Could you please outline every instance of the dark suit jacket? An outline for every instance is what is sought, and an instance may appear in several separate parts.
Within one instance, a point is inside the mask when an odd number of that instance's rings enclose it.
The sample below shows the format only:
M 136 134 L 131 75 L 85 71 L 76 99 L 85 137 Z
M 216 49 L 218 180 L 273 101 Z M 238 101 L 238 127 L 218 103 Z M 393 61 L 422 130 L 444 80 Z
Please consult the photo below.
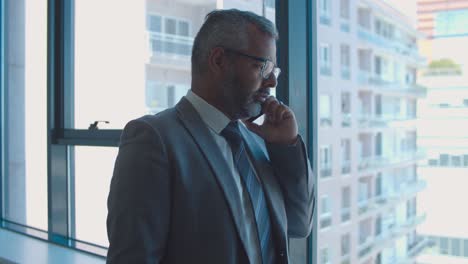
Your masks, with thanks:
M 123 132 L 118 156 L 116 161 L 108 199 L 108 210 L 107 227 L 110 244 L 106 263 L 179 263 L 183 264 L 192 263 L 214 264 L 227 263 L 261 263 L 261 259 L 255 258 L 257 247 L 245 247 L 246 229 L 240 213 L 241 201 L 233 178 L 227 164 L 207 127 L 191 104 L 184 97 L 175 107 L 153 116 L 146 116 L 129 122 Z M 311 231 L 314 202 L 313 180 L 304 145 L 301 139 L 296 146 L 284 146 L 267 144 L 258 136 L 241 126 L 255 168 L 263 184 L 271 216 L 273 237 L 277 254 L 278 263 L 288 263 L 288 237 L 307 237 Z

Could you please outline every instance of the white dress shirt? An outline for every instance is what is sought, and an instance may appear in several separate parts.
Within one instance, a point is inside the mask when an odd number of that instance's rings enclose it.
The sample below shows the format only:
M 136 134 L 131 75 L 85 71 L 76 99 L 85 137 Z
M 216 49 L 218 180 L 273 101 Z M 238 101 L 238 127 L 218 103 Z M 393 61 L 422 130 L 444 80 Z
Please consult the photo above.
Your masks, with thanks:
M 234 180 L 237 188 L 239 197 L 242 204 L 242 212 L 244 221 L 248 236 L 247 241 L 249 247 L 255 247 L 259 248 L 259 243 L 256 228 L 256 222 L 248 192 L 242 183 L 241 178 L 235 165 L 234 162 L 231 148 L 225 138 L 221 135 L 221 131 L 232 121 L 219 110 L 191 91 L 190 89 L 185 97 L 193 106 L 209 129 L 212 136 L 226 161 L 231 173 L 224 176 L 229 177 L 234 176 Z M 252 165 L 252 167 L 257 177 L 259 176 Z M 261 254 L 259 250 L 255 251 Z

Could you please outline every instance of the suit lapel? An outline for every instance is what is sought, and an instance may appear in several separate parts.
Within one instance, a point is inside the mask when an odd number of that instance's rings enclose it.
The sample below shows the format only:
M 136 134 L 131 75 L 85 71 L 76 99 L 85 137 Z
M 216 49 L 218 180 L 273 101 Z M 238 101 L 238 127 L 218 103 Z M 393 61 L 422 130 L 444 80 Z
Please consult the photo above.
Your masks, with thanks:
M 286 241 L 286 215 L 284 206 L 284 202 L 281 195 L 282 191 L 274 175 L 274 171 L 270 164 L 266 153 L 262 149 L 257 141 L 250 133 L 247 129 L 241 126 L 241 132 L 246 142 L 247 148 L 252 158 L 252 162 L 258 175 L 262 182 L 270 210 L 270 214 L 272 218 L 273 223 L 276 223 L 277 228 L 282 239 L 277 242 Z
M 246 247 L 246 241 L 248 236 L 242 216 L 242 206 L 234 178 L 230 173 L 230 170 L 218 146 L 210 134 L 210 132 L 201 118 L 194 108 L 187 99 L 183 98 L 176 106 L 179 117 L 183 124 L 192 136 L 194 140 L 205 157 L 211 168 L 220 186 L 224 193 L 240 238 L 244 246 L 244 248 L 251 263 L 256 263 L 259 261 L 255 259 L 255 249 Z

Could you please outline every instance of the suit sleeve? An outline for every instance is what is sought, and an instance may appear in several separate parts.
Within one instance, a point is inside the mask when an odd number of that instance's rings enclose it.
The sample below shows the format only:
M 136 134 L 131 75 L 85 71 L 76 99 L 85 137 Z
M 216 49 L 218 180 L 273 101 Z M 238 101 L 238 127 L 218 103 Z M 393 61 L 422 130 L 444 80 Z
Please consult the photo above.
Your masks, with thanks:
M 168 160 L 165 148 L 157 131 L 144 121 L 135 120 L 128 123 L 123 132 L 118 155 L 116 160 L 108 198 L 108 207 L 107 226 L 108 238 L 110 242 L 107 259 L 107 264 L 134 263 L 160 263 L 165 254 L 170 220 L 170 182 L 168 170 Z
M 312 171 L 308 159 L 304 143 L 299 135 L 297 142 L 292 146 L 267 143 L 267 147 L 271 163 L 274 169 L 278 180 L 281 186 L 285 202 L 285 206 L 288 223 L 288 236 L 295 238 L 303 238 L 308 236 L 312 229 L 313 217 L 313 213 L 315 205 L 314 184 Z

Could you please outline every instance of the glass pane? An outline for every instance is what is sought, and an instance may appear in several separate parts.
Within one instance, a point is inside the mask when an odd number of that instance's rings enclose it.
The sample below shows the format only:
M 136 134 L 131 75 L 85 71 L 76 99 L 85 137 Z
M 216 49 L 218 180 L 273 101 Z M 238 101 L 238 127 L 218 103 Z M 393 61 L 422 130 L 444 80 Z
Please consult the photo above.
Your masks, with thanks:
M 71 147 L 70 149 L 74 157 L 70 161 L 74 176 L 75 196 L 75 238 L 79 240 L 88 242 L 102 246 L 108 246 L 108 242 L 106 230 L 107 204 L 107 197 L 109 192 L 110 182 L 112 176 L 115 159 L 117 155 L 118 149 L 110 147 Z
M 66 126 L 70 128 L 85 129 L 96 120 L 109 120 L 110 124 L 100 123 L 99 129 L 122 129 L 128 121 L 146 114 L 154 114 L 174 105 L 185 95 L 190 87 L 191 77 L 191 63 L 190 59 L 194 37 L 208 12 L 215 9 L 235 8 L 252 11 L 265 16 L 274 22 L 275 16 L 274 1 L 256 0 L 252 1 L 236 0 L 192 0 L 145 0 L 123 1 L 101 0 L 99 1 L 75 1 L 75 80 L 74 91 L 70 91 L 71 102 L 67 105 L 69 113 Z M 108 12 L 111 6 L 113 12 Z
M 463 155 L 468 154 L 468 147 L 464 99 L 468 97 L 468 90 L 461 80 L 458 86 L 452 81 L 450 86 L 458 88 L 458 97 L 446 95 L 445 87 L 450 77 L 443 81 L 425 80 L 421 77 L 427 69 L 426 58 L 441 59 L 450 54 L 461 53 L 468 40 L 466 36 L 459 38 L 458 50 L 452 47 L 448 39 L 427 39 L 417 31 L 432 25 L 438 15 L 438 11 L 448 7 L 437 6 L 431 1 L 372 0 L 368 1 L 322 0 L 317 1 L 318 16 L 315 22 L 317 26 L 317 41 L 315 47 L 318 58 L 316 73 L 317 83 L 317 144 L 316 148 L 318 168 L 317 177 L 317 197 L 327 196 L 332 201 L 340 201 L 339 206 L 331 206 L 329 227 L 319 230 L 317 245 L 342 245 L 341 252 L 329 251 L 333 263 L 379 263 L 415 263 L 420 254 L 426 254 L 424 237 L 439 228 L 445 232 L 437 235 L 449 237 L 457 231 L 461 238 L 467 238 L 460 220 L 452 230 L 443 225 L 449 209 L 440 210 L 434 217 L 431 228 L 422 230 L 429 221 L 429 212 L 443 204 L 456 204 L 455 198 L 448 203 L 448 185 L 455 189 L 454 183 L 447 184 L 448 178 L 468 171 L 454 173 L 439 171 L 430 175 L 421 171 L 421 164 L 426 158 L 426 149 L 436 145 L 441 148 L 434 152 L 432 164 L 441 164 L 445 167 L 461 169 L 464 163 Z M 455 128 L 455 117 L 450 126 L 453 134 L 464 138 L 450 143 L 453 149 L 462 141 L 462 149 L 456 153 L 447 151 L 448 143 L 442 143 L 433 132 L 442 135 L 449 122 L 434 127 L 434 114 L 427 112 L 427 122 L 423 125 L 418 118 L 428 106 L 423 103 L 432 91 L 421 85 L 432 85 L 439 94 L 437 103 L 434 96 L 433 106 L 443 105 L 453 113 L 458 112 L 460 131 Z M 464 73 L 462 66 L 468 62 L 468 56 L 463 55 L 455 62 L 439 61 L 434 63 L 441 68 L 448 66 L 453 72 Z M 433 186 L 445 187 L 437 193 L 425 195 L 431 188 L 429 178 L 435 182 Z M 323 263 L 319 248 L 313 262 Z M 422 13 L 417 9 L 433 5 Z M 323 199 L 318 199 L 318 208 L 322 208 Z M 422 135 L 432 136 L 431 140 L 422 139 Z M 459 220 L 453 208 L 452 217 Z M 426 26 L 417 25 L 429 20 Z M 463 255 L 460 249 L 453 254 Z M 326 125 L 328 119 L 336 122 Z M 464 185 L 459 177 L 458 186 Z M 332 150 L 328 157 L 326 149 Z M 347 234 L 351 234 L 348 245 Z M 467 22 L 460 18 L 458 23 Z M 420 262 L 437 263 L 429 260 Z M 449 23 L 446 15 L 445 26 Z M 350 255 L 343 254 L 349 249 Z M 425 14 L 432 12 L 431 18 Z
M 5 167 L 4 189 L 5 207 L 5 218 L 10 221 L 44 230 L 48 230 L 47 213 L 47 80 L 47 66 L 46 62 L 47 52 L 47 0 L 37 1 L 7 0 L 5 4 L 6 40 L 6 49 L 5 68 L 6 74 L 4 98 L 5 121 L 0 126 L 4 134 L 1 145 L 4 149 L 4 156 L 2 160 Z

